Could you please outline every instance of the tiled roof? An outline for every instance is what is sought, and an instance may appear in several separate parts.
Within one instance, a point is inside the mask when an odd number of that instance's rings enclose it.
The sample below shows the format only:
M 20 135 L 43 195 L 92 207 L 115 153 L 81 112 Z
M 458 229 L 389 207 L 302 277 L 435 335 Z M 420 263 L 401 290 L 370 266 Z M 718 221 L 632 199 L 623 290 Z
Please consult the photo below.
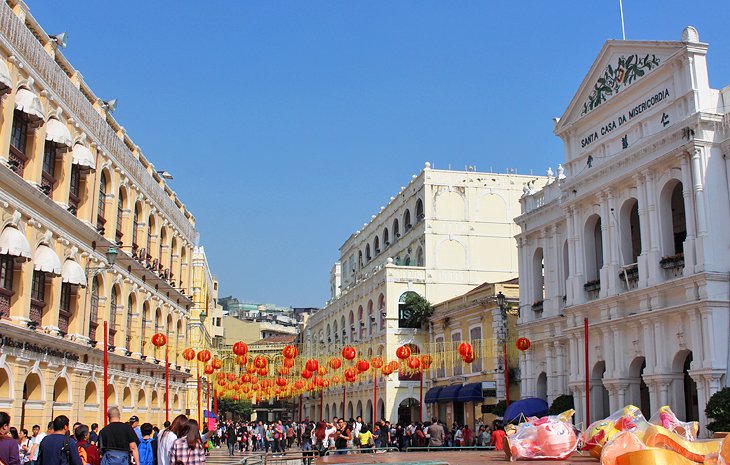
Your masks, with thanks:
M 279 344 L 290 344 L 295 342 L 296 338 L 296 334 L 292 334 L 290 335 L 284 335 L 274 336 L 258 340 L 251 345 Z

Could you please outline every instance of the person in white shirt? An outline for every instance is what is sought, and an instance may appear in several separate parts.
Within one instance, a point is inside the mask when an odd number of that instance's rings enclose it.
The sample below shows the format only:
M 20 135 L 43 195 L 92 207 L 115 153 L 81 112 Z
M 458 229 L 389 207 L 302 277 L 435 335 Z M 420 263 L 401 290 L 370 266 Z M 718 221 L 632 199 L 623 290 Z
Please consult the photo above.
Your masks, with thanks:
M 157 454 L 157 465 L 170 465 L 170 452 L 175 441 L 180 437 L 185 436 L 187 429 L 188 420 L 186 416 L 181 414 L 174 419 L 170 427 L 161 432 L 158 437 Z
M 334 424 L 327 424 L 325 431 L 325 437 L 323 443 L 327 449 L 333 449 L 335 446 L 335 434 L 337 430 Z
M 353 440 L 353 444 L 357 444 L 357 439 L 362 429 L 363 421 L 361 416 L 357 416 L 357 418 L 354 424 L 352 434 Z
M 35 463 L 38 459 L 40 443 L 47 435 L 53 432 L 53 423 L 49 421 L 46 433 L 41 432 L 39 425 L 34 425 L 32 429 L 33 435 L 33 443 L 30 452 L 30 459 L 31 463 Z

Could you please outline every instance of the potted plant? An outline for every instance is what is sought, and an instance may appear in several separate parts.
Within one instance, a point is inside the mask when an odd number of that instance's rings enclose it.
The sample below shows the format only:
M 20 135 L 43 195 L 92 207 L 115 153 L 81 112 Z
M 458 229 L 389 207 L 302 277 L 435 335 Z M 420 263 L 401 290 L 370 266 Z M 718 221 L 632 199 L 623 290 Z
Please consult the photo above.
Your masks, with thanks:
M 707 429 L 715 433 L 715 437 L 724 437 L 730 430 L 730 388 L 726 387 L 711 396 L 706 406 L 705 411 L 706 416 L 714 421 L 707 424 Z

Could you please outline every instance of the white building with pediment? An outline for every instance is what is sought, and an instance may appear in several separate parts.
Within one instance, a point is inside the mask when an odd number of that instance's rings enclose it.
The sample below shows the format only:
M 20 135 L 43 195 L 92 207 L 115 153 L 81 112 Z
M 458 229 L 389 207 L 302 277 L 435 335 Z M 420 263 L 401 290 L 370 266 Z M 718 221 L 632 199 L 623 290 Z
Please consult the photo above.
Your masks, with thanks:
M 427 331 L 409 327 L 402 311 L 402 304 L 407 293 L 416 293 L 435 304 L 465 293 L 485 282 L 500 282 L 517 277 L 518 267 L 514 236 L 518 231 L 513 219 L 519 212 L 519 200 L 524 190 L 546 183 L 547 177 L 433 169 L 427 162 L 425 168 L 408 183 L 359 230 L 352 234 L 340 248 L 340 258 L 331 271 L 331 299 L 324 308 L 310 316 L 301 334 L 304 355 L 326 360 L 329 355 L 338 356 L 343 346 L 352 345 L 358 349 L 358 357 L 368 360 L 377 355 L 388 361 L 396 359 L 395 352 L 400 345 L 411 344 L 414 353 L 424 353 L 429 342 Z M 316 393 L 304 399 L 302 415 L 311 419 L 362 416 L 368 421 L 372 420 L 374 406 L 377 419 L 409 421 L 419 419 L 420 377 L 395 374 L 388 377 L 379 376 L 377 394 L 371 376 L 363 376 L 343 393 L 343 385 L 333 385 L 322 393 Z M 426 391 L 431 380 L 425 379 Z
M 521 357 L 522 395 L 543 397 L 550 402 L 561 393 L 574 395 L 578 421 L 586 421 L 586 394 L 588 390 L 590 422 L 630 403 L 640 406 L 646 416 L 667 403 L 681 418 L 707 424 L 703 409 L 710 396 L 727 384 L 730 272 L 730 87 L 720 90 L 710 88 L 706 58 L 708 45 L 700 42 L 697 30 L 688 26 L 676 42 L 610 40 L 606 42 L 563 116 L 557 121 L 554 131 L 565 145 L 565 177 L 522 197 L 522 213 L 516 220 L 522 232 L 517 236 L 520 265 L 520 333 L 532 340 L 532 348 Z

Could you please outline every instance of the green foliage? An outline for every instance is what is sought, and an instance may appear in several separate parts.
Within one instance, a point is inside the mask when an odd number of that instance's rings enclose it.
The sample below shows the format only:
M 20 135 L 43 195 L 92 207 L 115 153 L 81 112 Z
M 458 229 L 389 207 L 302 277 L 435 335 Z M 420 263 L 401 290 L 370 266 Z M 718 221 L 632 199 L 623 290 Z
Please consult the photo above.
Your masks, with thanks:
M 242 400 L 235 401 L 229 398 L 220 398 L 218 401 L 218 410 L 220 418 L 224 418 L 226 413 L 230 412 L 235 420 L 242 419 L 248 420 L 253 410 L 251 402 Z
M 500 417 L 504 416 L 504 414 L 506 410 L 506 401 L 504 400 L 500 400 L 494 407 L 494 408 L 492 413 L 496 416 Z
M 725 432 L 730 431 L 730 388 L 726 387 L 712 395 L 706 406 L 705 411 L 706 416 L 714 420 L 707 425 L 707 429 L 714 432 L 721 431 Z
M 412 328 L 422 328 L 433 314 L 434 310 L 432 304 L 426 299 L 415 293 L 409 293 L 405 298 L 403 305 L 402 314 L 404 318 L 405 327 Z
M 555 398 L 550 407 L 547 415 L 557 415 L 571 409 L 574 409 L 574 399 L 573 395 L 567 395 L 563 394 Z

